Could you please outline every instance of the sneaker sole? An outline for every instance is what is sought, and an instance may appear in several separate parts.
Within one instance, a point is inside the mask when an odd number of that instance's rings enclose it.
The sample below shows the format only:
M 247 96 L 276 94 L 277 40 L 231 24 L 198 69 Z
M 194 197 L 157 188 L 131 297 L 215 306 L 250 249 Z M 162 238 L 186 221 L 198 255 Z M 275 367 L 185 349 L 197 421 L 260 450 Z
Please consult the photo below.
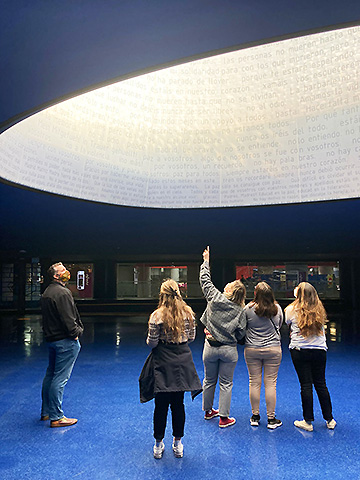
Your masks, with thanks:
M 334 430 L 337 424 L 338 423 L 334 422 L 336 423 L 330 426 L 328 425 L 330 424 L 326 423 L 327 428 L 331 430 Z
M 309 432 L 313 432 L 313 428 L 304 428 L 303 426 L 299 426 L 294 424 L 295 427 L 301 430 L 307 431 Z
M 282 423 L 278 423 L 280 424 L 270 425 L 268 423 L 267 428 L 270 429 L 275 429 L 283 425 Z
M 153 453 L 154 458 L 157 459 L 161 459 L 163 456 L 164 450 L 165 452 L 165 446 L 160 453 Z
M 226 428 L 231 426 L 235 424 L 236 423 L 235 421 L 230 423 L 229 423 L 225 425 L 219 425 L 220 428 Z
M 175 456 L 177 458 L 182 458 L 183 456 L 183 452 L 179 453 L 175 452 L 173 448 L 174 457 Z
M 204 417 L 205 420 L 210 420 L 214 418 L 219 416 L 219 414 L 214 414 L 216 415 L 213 415 L 209 417 Z
M 257 426 L 255 427 L 259 426 L 259 422 L 250 422 L 251 427 L 252 426 Z

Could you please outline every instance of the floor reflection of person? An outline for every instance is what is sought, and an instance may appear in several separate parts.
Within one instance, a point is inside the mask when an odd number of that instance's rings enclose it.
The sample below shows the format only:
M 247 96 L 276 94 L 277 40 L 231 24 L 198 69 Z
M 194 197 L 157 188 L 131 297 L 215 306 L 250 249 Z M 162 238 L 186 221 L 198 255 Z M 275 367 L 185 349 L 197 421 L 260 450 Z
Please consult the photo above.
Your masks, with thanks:
M 283 314 L 280 306 L 276 303 L 273 291 L 269 285 L 265 282 L 260 282 L 255 286 L 254 295 L 254 300 L 245 306 L 246 324 L 244 355 L 249 375 L 249 394 L 252 412 L 250 423 L 253 426 L 258 426 L 260 422 L 260 396 L 262 380 L 262 376 L 264 376 L 265 397 L 267 413 L 267 428 L 271 429 L 275 429 L 281 426 L 283 422 L 275 417 L 277 376 L 282 357 L 280 329 L 283 321 Z
M 230 416 L 230 409 L 232 393 L 234 371 L 238 360 L 237 341 L 243 337 L 245 329 L 245 316 L 243 312 L 246 293 L 246 289 L 240 280 L 236 280 L 226 285 L 222 294 L 212 283 L 209 264 L 210 258 L 209 247 L 203 251 L 203 263 L 200 269 L 200 284 L 208 306 L 199 321 L 205 326 L 205 339 L 203 353 L 204 372 L 203 391 L 203 409 L 205 413 L 204 419 L 209 420 L 220 415 L 219 427 L 224 428 L 235 424 L 236 420 Z M 219 380 L 219 409 L 213 409 L 215 389 Z
M 296 420 L 293 425 L 304 430 L 313 431 L 314 412 L 313 407 L 313 385 L 316 391 L 327 428 L 334 429 L 336 425 L 332 412 L 332 405 L 330 395 L 326 383 L 325 374 L 327 354 L 327 346 L 324 326 L 327 321 L 326 312 L 315 288 L 309 282 L 302 282 L 294 289 L 295 300 L 285 310 L 285 321 L 290 327 L 290 334 L 291 338 L 289 347 L 293 364 L 299 379 L 301 390 L 301 396 L 303 415 L 303 420 Z
M 183 445 L 181 440 L 184 435 L 185 418 L 184 395 L 186 391 L 192 392 L 193 398 L 203 390 L 194 365 L 192 355 L 188 343 L 194 340 L 196 333 L 195 314 L 182 298 L 177 282 L 171 279 L 163 282 L 160 288 L 158 308 L 151 314 L 148 325 L 147 344 L 152 348 L 152 352 L 147 359 L 140 375 L 140 399 L 142 403 L 155 398 L 155 406 L 153 420 L 155 444 L 153 448 L 154 457 L 158 459 L 162 458 L 165 447 L 163 440 L 165 433 L 169 405 L 172 413 L 172 428 L 173 440 L 172 449 L 175 457 L 183 457 Z
M 49 362 L 42 386 L 42 399 L 41 420 L 50 420 L 50 427 L 65 427 L 76 424 L 78 419 L 65 417 L 62 406 L 64 388 L 68 381 L 80 350 L 79 336 L 83 333 L 84 328 L 74 301 L 73 297 L 66 284 L 70 279 L 70 273 L 61 262 L 51 265 L 48 271 L 51 281 L 41 297 L 41 304 L 44 335 L 48 346 Z

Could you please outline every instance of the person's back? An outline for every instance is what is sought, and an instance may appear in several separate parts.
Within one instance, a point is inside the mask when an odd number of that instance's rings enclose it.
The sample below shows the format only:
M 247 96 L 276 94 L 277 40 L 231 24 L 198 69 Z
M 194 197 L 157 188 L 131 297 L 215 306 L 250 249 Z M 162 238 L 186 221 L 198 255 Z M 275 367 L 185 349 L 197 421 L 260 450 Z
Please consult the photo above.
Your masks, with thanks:
M 282 313 L 281 308 L 277 303 L 277 312 L 274 316 L 268 317 L 256 315 L 256 304 L 253 302 L 245 306 L 244 312 L 246 316 L 246 324 L 245 345 L 251 347 L 257 348 L 275 346 L 280 346 L 280 330 L 282 323 Z
M 275 429 L 281 426 L 283 422 L 275 417 L 276 397 L 276 387 L 278 371 L 282 357 L 281 345 L 280 328 L 282 324 L 283 315 L 280 307 L 276 302 L 272 288 L 265 282 L 259 282 L 254 289 L 254 298 L 252 302 L 245 307 L 246 325 L 244 356 L 249 374 L 249 392 L 252 414 L 250 421 L 251 426 L 258 426 L 260 422 L 260 398 L 262 379 L 262 375 L 264 378 L 265 394 L 267 415 L 268 420 L 266 428 Z
M 220 292 L 213 284 L 211 278 L 208 256 L 207 256 L 200 268 L 199 282 L 205 298 L 207 302 L 207 306 L 200 319 L 200 321 L 211 333 L 216 340 L 222 344 L 236 346 L 237 342 L 243 335 L 245 327 L 245 317 L 243 313 L 246 290 L 243 284 L 239 281 L 235 281 L 230 283 L 225 286 L 224 292 Z
M 196 328 L 194 316 L 189 312 L 184 312 L 183 325 L 180 336 L 174 336 L 173 331 L 167 329 L 163 319 L 163 313 L 161 309 L 157 309 L 151 314 L 148 326 L 149 328 L 147 342 L 149 346 L 153 348 L 156 347 L 159 341 L 166 343 L 178 343 L 191 342 L 194 340 L 196 333 Z
M 313 431 L 314 412 L 313 403 L 313 385 L 318 396 L 323 416 L 329 429 L 334 429 L 336 425 L 332 412 L 332 405 L 330 395 L 326 383 L 325 372 L 327 357 L 327 347 L 324 326 L 327 321 L 326 312 L 315 288 L 309 282 L 301 282 L 294 290 L 295 300 L 285 310 L 285 321 L 289 325 L 291 338 L 289 347 L 291 356 L 301 387 L 301 397 L 303 413 L 303 420 L 294 421 L 295 426 L 307 431 Z
M 236 419 L 230 416 L 230 410 L 234 371 L 238 360 L 237 342 L 243 337 L 245 326 L 245 316 L 243 311 L 246 289 L 240 281 L 236 280 L 226 285 L 222 293 L 212 283 L 209 263 L 210 257 L 209 246 L 203 252 L 203 263 L 200 268 L 199 280 L 207 305 L 200 321 L 205 327 L 205 339 L 203 353 L 204 372 L 203 393 L 203 407 L 205 421 L 220 415 L 219 428 L 225 428 L 235 424 Z M 215 390 L 218 380 L 220 389 L 219 400 L 219 409 L 213 408 Z
M 155 406 L 153 419 L 155 444 L 153 448 L 154 458 L 161 459 L 165 448 L 163 440 L 165 433 L 169 405 L 171 407 L 173 430 L 173 443 L 172 447 L 175 457 L 183 457 L 183 447 L 181 440 L 184 434 L 185 415 L 184 398 L 184 393 L 189 390 L 193 397 L 202 392 L 201 384 L 194 365 L 192 355 L 188 343 L 194 339 L 196 332 L 195 317 L 193 311 L 182 299 L 178 285 L 175 281 L 170 279 L 161 284 L 158 308 L 151 314 L 148 325 L 147 343 L 152 350 L 144 365 L 139 379 L 140 387 L 140 401 L 144 403 L 154 398 Z

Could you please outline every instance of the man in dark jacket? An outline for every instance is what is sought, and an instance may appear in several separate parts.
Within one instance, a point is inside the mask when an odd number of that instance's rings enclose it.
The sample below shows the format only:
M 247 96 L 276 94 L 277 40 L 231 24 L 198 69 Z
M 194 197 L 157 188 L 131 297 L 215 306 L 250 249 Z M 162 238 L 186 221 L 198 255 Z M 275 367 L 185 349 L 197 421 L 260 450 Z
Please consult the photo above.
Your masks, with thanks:
M 70 278 L 70 273 L 62 263 L 56 263 L 49 268 L 48 273 L 52 281 L 41 296 L 41 305 L 43 320 L 43 329 L 49 352 L 49 364 L 42 385 L 42 401 L 41 420 L 50 420 L 50 427 L 64 427 L 76 424 L 78 419 L 65 417 L 62 408 L 62 403 L 64 388 L 69 379 L 75 362 L 80 350 L 79 337 L 82 333 L 84 328 L 70 290 L 65 287 Z

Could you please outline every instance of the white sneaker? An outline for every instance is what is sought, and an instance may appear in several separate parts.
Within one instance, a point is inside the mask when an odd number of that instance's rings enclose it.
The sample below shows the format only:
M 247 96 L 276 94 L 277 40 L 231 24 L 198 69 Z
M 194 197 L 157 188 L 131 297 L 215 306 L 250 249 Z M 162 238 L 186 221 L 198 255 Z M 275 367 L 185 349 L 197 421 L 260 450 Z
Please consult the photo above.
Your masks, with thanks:
M 175 457 L 180 458 L 184 457 L 183 456 L 183 445 L 180 440 L 176 446 L 175 444 L 175 440 L 174 443 L 173 442 L 172 447 Z
M 302 420 L 300 421 L 296 420 L 295 422 L 294 420 L 294 425 L 297 427 L 307 431 L 313 431 L 313 426 L 312 424 L 305 421 L 306 420 Z
M 153 448 L 153 450 L 154 458 L 159 459 L 161 459 L 162 458 L 165 447 L 164 443 L 165 442 L 161 441 L 159 446 L 156 446 L 156 442 Z
M 337 423 L 336 422 L 333 418 L 332 420 L 326 422 L 327 428 L 333 430 L 335 427 Z

